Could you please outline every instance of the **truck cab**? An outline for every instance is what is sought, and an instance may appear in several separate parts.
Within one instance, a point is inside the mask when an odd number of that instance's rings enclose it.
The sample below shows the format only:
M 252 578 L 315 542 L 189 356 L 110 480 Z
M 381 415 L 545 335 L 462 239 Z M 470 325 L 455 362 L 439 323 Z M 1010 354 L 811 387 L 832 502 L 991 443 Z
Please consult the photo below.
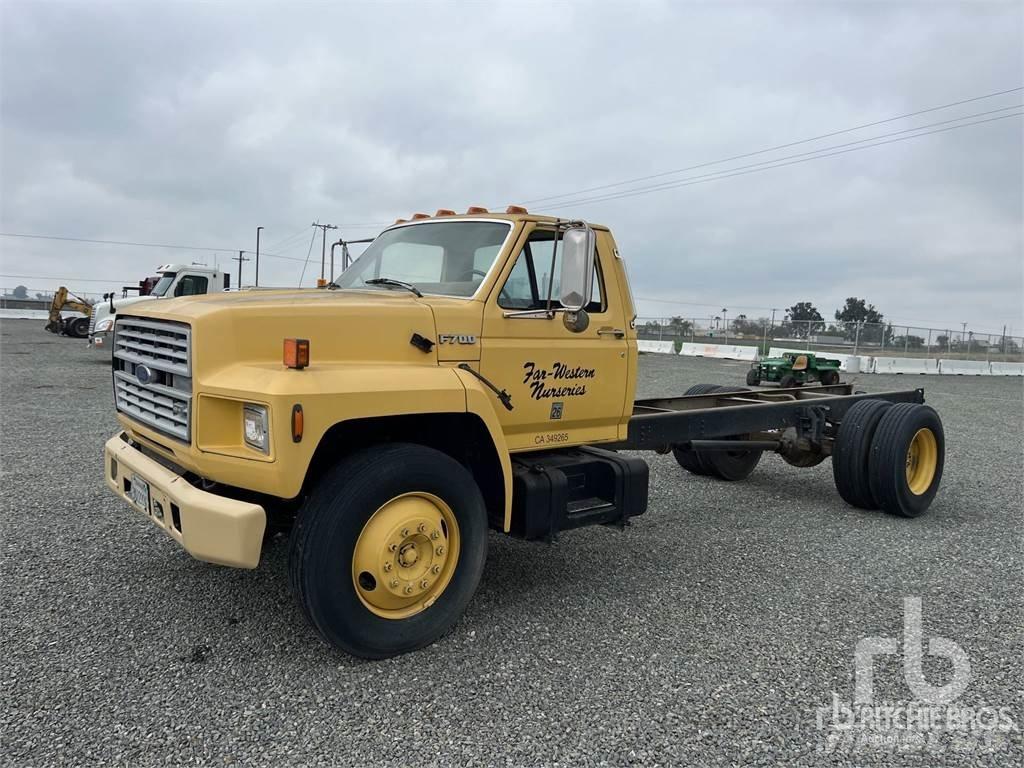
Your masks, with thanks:
M 114 293 L 105 294 L 103 301 L 96 304 L 90 317 L 88 343 L 91 348 L 109 348 L 109 341 L 117 311 L 154 299 L 205 294 L 230 289 L 230 275 L 218 269 L 199 265 L 166 264 L 158 267 L 155 276 L 140 281 L 139 296 L 128 296 L 128 289 L 124 289 L 121 297 L 115 298 Z

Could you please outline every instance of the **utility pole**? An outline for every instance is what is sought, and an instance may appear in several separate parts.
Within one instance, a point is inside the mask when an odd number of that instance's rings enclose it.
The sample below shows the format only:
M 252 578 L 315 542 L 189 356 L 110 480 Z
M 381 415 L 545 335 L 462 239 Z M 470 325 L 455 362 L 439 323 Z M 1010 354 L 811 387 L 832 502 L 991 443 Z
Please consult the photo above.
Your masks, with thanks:
M 255 286 L 259 286 L 259 267 L 260 245 L 260 235 L 261 231 L 264 227 L 258 225 L 256 232 L 256 241 L 255 264 Z
M 321 271 L 318 283 L 318 287 L 321 287 L 326 284 L 325 274 L 326 264 L 326 233 L 328 229 L 337 229 L 337 226 L 328 224 L 320 224 L 315 222 L 310 226 L 318 227 L 322 229 L 323 236 L 322 241 L 322 248 Z
M 238 289 L 240 290 L 242 286 L 242 262 L 250 260 L 244 256 L 244 250 L 239 250 L 239 255 L 232 260 L 237 260 L 239 264 L 238 269 Z
M 725 328 L 725 344 L 728 345 L 729 331 L 728 326 L 727 313 L 727 309 L 723 307 L 722 311 L 723 315 L 723 321 Z

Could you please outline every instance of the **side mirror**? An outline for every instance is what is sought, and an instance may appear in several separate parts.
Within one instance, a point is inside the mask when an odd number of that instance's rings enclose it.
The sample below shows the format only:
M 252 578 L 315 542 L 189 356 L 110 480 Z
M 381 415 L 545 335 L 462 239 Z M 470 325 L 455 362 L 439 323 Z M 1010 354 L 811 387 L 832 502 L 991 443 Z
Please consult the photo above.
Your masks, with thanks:
M 567 229 L 562 237 L 562 257 L 559 301 L 568 312 L 579 312 L 589 303 L 592 289 L 596 240 L 595 232 L 588 226 L 580 226 Z

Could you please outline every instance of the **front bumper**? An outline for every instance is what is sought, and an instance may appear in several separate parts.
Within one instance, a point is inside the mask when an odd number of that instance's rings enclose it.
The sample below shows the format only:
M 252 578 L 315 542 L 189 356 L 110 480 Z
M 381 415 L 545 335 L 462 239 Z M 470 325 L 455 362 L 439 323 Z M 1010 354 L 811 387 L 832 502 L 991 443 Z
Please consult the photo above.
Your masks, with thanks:
M 103 331 L 90 334 L 88 341 L 88 346 L 91 348 L 101 348 L 99 349 L 109 348 L 112 335 L 110 331 Z
M 108 486 L 113 493 L 144 514 L 194 557 L 203 561 L 240 568 L 254 568 L 258 565 L 267 515 L 261 505 L 228 498 L 198 489 L 182 477 L 145 455 L 126 441 L 122 432 L 106 442 L 104 453 L 104 472 Z M 133 474 L 150 484 L 150 510 L 143 509 L 134 502 L 129 494 Z

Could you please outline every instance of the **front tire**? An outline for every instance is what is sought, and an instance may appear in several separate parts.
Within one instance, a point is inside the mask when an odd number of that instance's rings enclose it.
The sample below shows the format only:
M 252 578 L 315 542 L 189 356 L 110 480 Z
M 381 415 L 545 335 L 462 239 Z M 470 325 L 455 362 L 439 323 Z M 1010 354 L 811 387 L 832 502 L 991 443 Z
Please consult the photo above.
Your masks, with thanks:
M 759 386 L 760 382 L 760 378 L 758 370 L 752 368 L 747 372 L 746 377 L 746 384 L 749 386 Z
M 289 572 L 292 589 L 312 625 L 327 643 L 362 658 L 383 658 L 411 651 L 436 641 L 457 622 L 473 596 L 483 572 L 487 547 L 487 514 L 480 491 L 468 470 L 448 455 L 423 445 L 392 444 L 369 448 L 341 461 L 323 477 L 298 515 L 291 538 Z
M 780 381 L 780 388 L 784 389 L 795 388 L 799 385 L 795 377 L 787 374 L 782 377 Z

